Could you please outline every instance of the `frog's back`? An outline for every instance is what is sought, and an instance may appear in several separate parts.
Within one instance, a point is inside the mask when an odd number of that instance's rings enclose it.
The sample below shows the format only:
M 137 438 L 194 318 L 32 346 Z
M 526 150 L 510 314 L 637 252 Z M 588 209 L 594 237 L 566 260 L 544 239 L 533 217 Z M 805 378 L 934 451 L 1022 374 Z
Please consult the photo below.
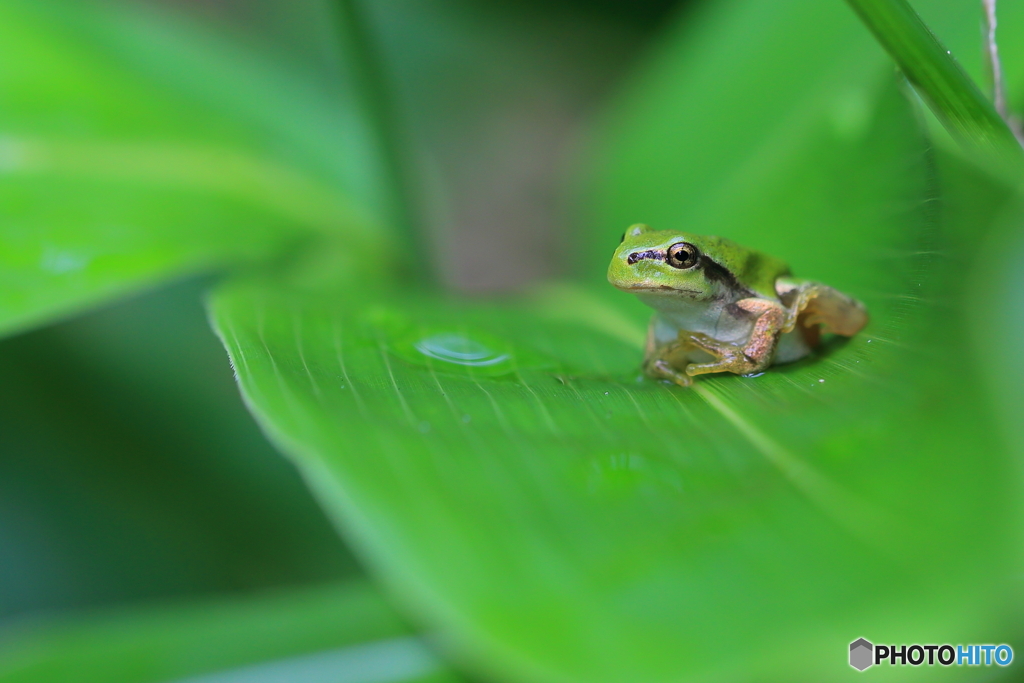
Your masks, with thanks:
M 775 283 L 778 278 L 791 274 L 788 265 L 781 260 L 770 255 L 744 247 L 730 240 L 715 236 L 689 235 L 689 240 L 699 248 L 703 254 L 724 268 L 726 272 L 733 274 L 741 285 L 760 297 L 771 299 L 778 299 Z

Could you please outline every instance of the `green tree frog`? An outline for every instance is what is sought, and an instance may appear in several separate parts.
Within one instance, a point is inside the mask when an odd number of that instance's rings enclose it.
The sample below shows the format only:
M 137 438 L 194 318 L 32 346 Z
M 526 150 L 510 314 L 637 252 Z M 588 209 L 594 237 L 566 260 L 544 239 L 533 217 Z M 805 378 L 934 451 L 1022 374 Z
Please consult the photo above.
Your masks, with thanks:
M 646 375 L 689 387 L 693 376 L 724 371 L 747 375 L 761 373 L 771 365 L 795 361 L 808 355 L 818 345 L 821 332 L 853 336 L 868 323 L 867 311 L 860 302 L 824 284 L 791 277 L 788 266 L 780 260 L 721 238 L 674 231 L 656 231 L 641 223 L 628 228 L 608 268 L 608 281 L 617 288 L 632 293 L 656 311 L 648 328 L 643 365 Z

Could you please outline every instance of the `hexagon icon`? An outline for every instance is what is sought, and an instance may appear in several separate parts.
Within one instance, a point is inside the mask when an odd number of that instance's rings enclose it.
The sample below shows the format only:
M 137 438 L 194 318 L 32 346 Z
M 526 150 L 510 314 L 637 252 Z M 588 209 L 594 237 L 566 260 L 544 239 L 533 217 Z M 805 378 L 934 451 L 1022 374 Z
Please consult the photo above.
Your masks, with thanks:
M 873 665 L 873 644 L 862 637 L 850 643 L 849 664 L 859 671 L 863 671 Z

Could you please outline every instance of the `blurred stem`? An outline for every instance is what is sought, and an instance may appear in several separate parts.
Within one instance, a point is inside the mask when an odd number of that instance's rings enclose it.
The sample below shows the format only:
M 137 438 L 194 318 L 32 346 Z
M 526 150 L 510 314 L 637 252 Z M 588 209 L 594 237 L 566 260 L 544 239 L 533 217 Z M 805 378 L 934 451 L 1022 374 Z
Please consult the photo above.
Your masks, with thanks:
M 400 141 L 400 129 L 394 104 L 380 53 L 373 39 L 369 21 L 358 0 L 337 0 L 336 4 L 342 37 L 351 52 L 352 75 L 356 82 L 356 88 L 368 108 L 377 139 L 383 154 L 387 175 L 394 189 L 395 219 L 402 236 L 418 244 L 420 240 L 411 207 L 411 181 Z
M 932 110 L 954 137 L 964 146 L 994 152 L 1004 163 L 1008 160 L 1017 176 L 1024 170 L 1024 153 L 1011 130 L 993 106 L 905 0 L 846 0 L 927 101 Z

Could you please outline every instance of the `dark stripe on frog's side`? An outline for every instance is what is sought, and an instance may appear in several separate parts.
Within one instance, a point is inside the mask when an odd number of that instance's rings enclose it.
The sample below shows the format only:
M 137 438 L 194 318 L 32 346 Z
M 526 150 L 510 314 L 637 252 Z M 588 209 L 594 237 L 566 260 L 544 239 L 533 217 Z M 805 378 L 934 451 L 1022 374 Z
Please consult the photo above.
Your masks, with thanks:
M 649 250 L 642 252 L 634 252 L 629 254 L 627 258 L 627 263 L 631 265 L 635 264 L 637 261 L 647 259 L 652 259 L 660 261 L 664 261 L 666 257 L 666 253 L 664 251 L 654 250 Z
M 741 285 L 732 272 L 706 255 L 701 253 L 700 262 L 700 267 L 709 281 L 721 283 L 731 290 L 744 294 L 748 297 L 755 297 L 758 295 L 749 289 Z

